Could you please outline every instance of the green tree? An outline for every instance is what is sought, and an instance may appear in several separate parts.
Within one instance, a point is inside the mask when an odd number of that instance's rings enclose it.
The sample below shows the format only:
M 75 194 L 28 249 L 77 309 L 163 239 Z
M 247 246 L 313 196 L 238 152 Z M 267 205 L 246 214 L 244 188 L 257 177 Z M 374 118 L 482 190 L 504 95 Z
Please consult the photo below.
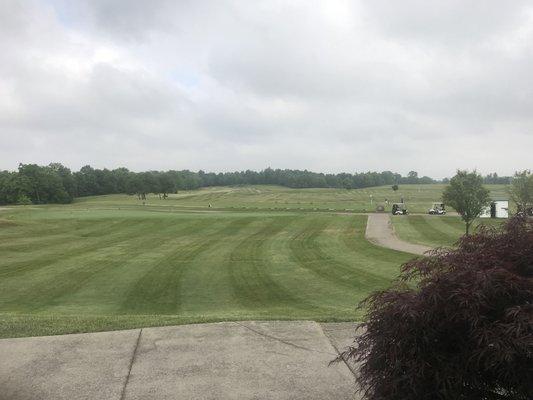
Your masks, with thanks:
M 533 207 L 533 175 L 529 170 L 525 170 L 520 172 L 516 172 L 511 182 L 509 190 L 511 199 L 517 206 L 517 211 L 527 212 L 528 207 Z
M 407 183 L 412 184 L 414 184 L 418 183 L 418 173 L 415 171 L 409 171 L 407 178 Z
M 68 203 L 72 201 L 72 197 L 67 192 L 64 187 L 62 178 L 54 167 L 44 167 L 33 164 L 19 164 L 18 176 L 25 178 L 29 188 L 27 195 L 34 204 L 59 203 Z
M 159 174 L 159 189 L 158 191 L 163 193 L 166 194 L 171 193 L 175 193 L 176 191 L 176 184 L 171 174 L 167 172 Z
M 61 164 L 59 163 L 51 163 L 48 167 L 51 171 L 55 172 L 61 179 L 63 187 L 67 194 L 69 199 L 68 202 L 72 201 L 76 193 L 76 186 L 74 178 L 70 170 Z
M 31 201 L 29 198 L 29 194 L 31 190 L 31 186 L 28 178 L 22 176 L 16 172 L 0 171 L 0 205 L 7 204 L 26 204 Z
M 483 178 L 475 171 L 471 172 L 458 170 L 456 175 L 451 179 L 449 184 L 444 191 L 443 196 L 443 201 L 452 207 L 458 212 L 465 223 L 465 232 L 468 236 L 472 222 L 480 215 L 483 210 L 490 202 L 489 191 L 483 185 Z

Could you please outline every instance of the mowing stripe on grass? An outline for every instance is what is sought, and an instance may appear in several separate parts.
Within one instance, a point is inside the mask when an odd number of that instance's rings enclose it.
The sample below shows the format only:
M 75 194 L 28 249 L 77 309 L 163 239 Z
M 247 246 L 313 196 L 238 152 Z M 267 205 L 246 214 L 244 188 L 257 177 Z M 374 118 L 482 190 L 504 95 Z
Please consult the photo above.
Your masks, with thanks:
M 17 262 L 10 262 L 0 268 L 0 277 L 4 279 L 10 277 L 28 273 L 53 265 L 59 261 L 64 262 L 68 260 L 73 259 L 91 251 L 99 251 L 103 249 L 114 245 L 119 242 L 126 241 L 143 233 L 134 229 L 138 222 L 134 220 L 125 220 L 114 224 L 109 224 L 100 230 L 100 236 L 96 238 L 87 238 L 83 240 L 76 236 L 69 235 L 61 242 L 56 243 L 52 246 L 36 246 L 29 254 L 36 258 L 30 259 L 24 259 Z M 152 221 L 152 224 L 157 224 L 157 221 Z M 59 247 L 62 251 L 57 251 Z
M 311 271 L 323 279 L 348 288 L 356 289 L 362 286 L 366 286 L 367 282 L 372 281 L 377 284 L 383 284 L 384 278 L 369 271 L 354 269 L 353 264 L 349 264 L 340 260 L 333 255 L 329 255 L 326 251 L 321 248 L 319 239 L 326 229 L 332 222 L 332 218 L 316 221 L 312 221 L 295 235 L 290 238 L 290 247 L 293 257 L 298 263 L 302 267 Z M 364 284 L 361 279 L 361 275 L 365 276 Z
M 45 221 L 34 222 L 25 226 L 25 230 L 29 229 L 33 232 L 34 236 L 21 235 L 21 237 L 12 234 L 2 237 L 2 242 L 0 242 L 0 251 L 5 252 L 27 252 L 31 250 L 46 247 L 48 250 L 57 245 L 63 245 L 66 240 L 76 240 L 94 235 L 95 232 L 100 232 L 102 228 L 89 221 L 69 221 L 69 223 L 60 225 L 54 231 L 53 227 L 57 225 L 52 221 L 45 220 Z M 100 221 L 107 226 L 114 223 L 114 221 Z
M 174 250 L 166 254 L 155 263 L 135 285 L 128 295 L 123 303 L 123 311 L 142 314 L 156 311 L 160 314 L 169 314 L 178 312 L 180 309 L 181 297 L 179 288 L 182 275 L 185 269 L 189 268 L 196 257 L 219 242 L 224 240 L 227 234 L 243 227 L 252 222 L 252 219 L 244 217 L 231 220 L 218 219 L 216 224 L 210 223 L 211 232 L 197 238 L 192 241 L 184 242 L 181 246 L 177 246 Z
M 73 294 L 79 290 L 91 279 L 116 263 L 115 254 L 118 245 L 128 242 L 128 246 L 133 246 L 128 254 L 135 255 L 135 251 L 142 251 L 142 247 L 136 247 L 135 243 L 147 242 L 143 231 L 138 228 L 138 224 L 127 226 L 129 230 L 118 236 L 113 233 L 111 240 L 105 235 L 95 243 L 72 252 L 66 258 L 56 257 L 55 262 L 46 261 L 45 265 L 36 263 L 40 267 L 31 271 L 32 278 L 29 284 L 25 284 L 26 276 L 30 271 L 25 270 L 18 276 L 12 276 L 8 279 L 2 280 L 0 286 L 3 290 L 0 297 L 9 296 L 4 302 L 6 307 L 17 308 L 23 306 L 34 311 L 43 310 L 54 304 L 56 299 Z M 142 227 L 158 227 L 157 221 L 146 221 L 150 223 Z M 15 294 L 10 288 L 14 286 L 19 288 Z
M 339 226 L 339 231 L 333 235 L 329 235 L 329 240 L 334 240 L 339 243 L 338 247 L 342 249 L 337 256 L 343 259 L 362 275 L 369 275 L 375 278 L 381 278 L 383 284 L 388 286 L 391 276 L 399 275 L 399 265 L 407 261 L 413 257 L 412 255 L 384 248 L 373 244 L 367 241 L 364 236 L 366 228 L 367 216 L 350 216 L 343 219 L 343 225 Z M 336 248 L 333 246 L 325 246 L 326 250 Z M 370 284 L 376 283 L 373 279 Z M 363 276 L 359 279 L 365 279 Z
M 0 317 L 18 334 L 56 333 L 173 323 L 252 319 L 285 319 L 350 320 L 356 318 L 354 306 L 372 290 L 384 288 L 397 274 L 397 268 L 406 255 L 370 245 L 363 238 L 366 216 L 339 215 L 298 212 L 179 212 L 176 206 L 178 200 L 150 200 L 146 206 L 139 206 L 133 197 L 107 196 L 77 202 L 73 205 L 42 207 L 4 216 L 15 224 L 0 226 L 0 272 L 9 277 L 0 278 Z M 254 188 L 243 194 L 239 188 L 234 190 L 244 201 L 236 206 L 295 208 L 311 204 L 306 191 L 292 190 L 281 195 L 274 189 L 258 190 Z M 234 191 L 225 190 L 212 202 L 233 202 Z M 336 206 L 351 198 L 346 191 L 335 191 Z M 198 208 L 205 198 L 198 197 L 180 204 Z M 53 328 L 39 326 L 46 323 L 55 324 Z M 46 238 L 47 230 L 55 233 Z M 328 207 L 321 203 L 318 208 Z
M 87 307 L 87 302 L 92 300 L 93 306 L 98 305 L 100 309 L 107 308 L 116 312 L 118 306 L 124 295 L 152 263 L 157 260 L 170 249 L 175 248 L 176 241 L 185 239 L 196 230 L 204 227 L 210 222 L 202 219 L 185 224 L 176 226 L 175 221 L 166 221 L 155 231 L 142 230 L 142 234 L 136 238 L 109 248 L 99 255 L 104 261 L 93 260 L 96 257 L 89 257 L 89 262 L 84 264 L 84 269 L 94 270 L 96 273 L 87 276 L 82 285 L 73 285 L 64 291 L 64 295 L 56 298 L 48 307 L 58 311 Z M 101 294 L 95 299 L 95 293 Z M 113 303 L 114 307 L 108 305 Z
M 297 218 L 291 217 L 284 218 L 271 218 L 264 227 L 249 236 L 230 254 L 227 266 L 229 270 L 233 289 L 235 297 L 243 307 L 248 309 L 285 306 L 308 309 L 309 305 L 304 303 L 290 292 L 283 286 L 270 277 L 269 256 L 264 248 L 268 241 L 287 228 Z

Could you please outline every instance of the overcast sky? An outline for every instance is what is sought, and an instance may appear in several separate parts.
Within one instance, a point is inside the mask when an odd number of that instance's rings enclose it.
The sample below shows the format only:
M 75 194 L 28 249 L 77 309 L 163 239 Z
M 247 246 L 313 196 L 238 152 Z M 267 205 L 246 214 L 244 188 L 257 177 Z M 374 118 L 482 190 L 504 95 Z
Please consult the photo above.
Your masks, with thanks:
M 532 1 L 470 0 L 267 1 L 135 0 L 50 0 L 46 1 L 0 0 L 0 169 L 15 169 L 19 162 L 46 164 L 59 161 L 75 170 L 88 163 L 95 167 L 127 167 L 133 170 L 182 169 L 217 171 L 272 168 L 308 169 L 319 172 L 390 170 L 404 174 L 411 170 L 437 178 L 453 175 L 457 168 L 477 169 L 483 173 L 510 174 L 519 169 L 533 168 L 533 5 Z

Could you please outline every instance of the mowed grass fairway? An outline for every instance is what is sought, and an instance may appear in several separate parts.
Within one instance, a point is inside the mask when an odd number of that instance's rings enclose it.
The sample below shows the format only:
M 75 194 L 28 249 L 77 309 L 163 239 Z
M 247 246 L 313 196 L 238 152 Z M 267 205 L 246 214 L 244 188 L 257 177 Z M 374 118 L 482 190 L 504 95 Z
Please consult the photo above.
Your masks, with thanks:
M 374 246 L 363 238 L 367 216 L 299 212 L 185 212 L 130 203 L 130 199 L 120 206 L 123 196 L 106 196 L 100 203 L 96 197 L 66 206 L 20 207 L 4 210 L 0 216 L 0 337 L 75 332 L 221 320 L 267 319 L 353 320 L 358 318 L 354 310 L 358 301 L 374 290 L 387 287 L 399 271 L 399 265 L 409 259 L 410 255 Z
M 407 216 L 392 216 L 393 225 L 396 233 L 401 239 L 409 242 L 427 245 L 434 247 L 443 246 L 453 246 L 465 232 L 465 225 L 461 218 L 456 216 L 415 215 L 409 215 Z M 503 223 L 507 219 L 477 219 L 471 228 L 474 233 L 480 225 L 497 226 Z
M 150 194 L 145 202 L 139 201 L 136 196 L 118 195 L 81 198 L 68 206 L 23 206 L 0 208 L 0 337 L 7 337 L 78 332 L 225 320 L 268 319 L 309 319 L 321 321 L 356 320 L 362 316 L 355 313 L 356 304 L 374 290 L 387 287 L 398 274 L 400 265 L 413 256 L 371 245 L 364 237 L 367 217 L 353 212 L 372 210 L 386 198 L 393 202 L 403 194 L 411 212 L 424 212 L 442 193 L 444 185 L 402 185 L 396 194 L 388 187 L 354 190 L 320 189 L 289 189 L 272 186 L 226 187 L 179 192 L 164 200 Z M 396 231 L 404 240 L 432 245 L 451 245 L 464 232 L 459 217 L 413 216 L 393 217 Z M 491 185 L 492 197 L 504 197 L 505 186 Z
M 187 191 L 181 191 L 176 194 L 171 194 L 167 200 L 161 200 L 156 196 L 149 196 L 146 202 L 146 206 L 169 210 L 175 209 L 190 210 L 207 209 L 210 204 L 212 209 L 235 211 L 322 211 L 373 212 L 379 203 L 390 211 L 392 202 L 399 202 L 402 197 L 411 213 L 426 213 L 434 201 L 441 201 L 442 193 L 446 185 L 434 184 L 430 185 L 400 185 L 399 190 L 395 192 L 388 186 L 375 187 L 363 189 L 293 189 L 284 187 L 263 185 L 239 187 L 216 187 Z M 139 206 L 139 201 L 135 196 L 117 195 L 80 198 L 77 205 L 84 206 L 96 205 L 100 207 L 133 206 Z M 494 199 L 508 198 L 505 185 L 486 185 Z M 386 205 L 385 200 L 390 202 Z

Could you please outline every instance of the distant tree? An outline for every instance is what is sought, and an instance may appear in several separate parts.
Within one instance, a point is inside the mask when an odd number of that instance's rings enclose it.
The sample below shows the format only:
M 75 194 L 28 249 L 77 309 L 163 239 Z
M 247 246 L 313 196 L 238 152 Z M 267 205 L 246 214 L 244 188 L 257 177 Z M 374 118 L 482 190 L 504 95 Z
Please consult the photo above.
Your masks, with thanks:
M 446 399 L 469 400 L 533 400 L 533 386 L 530 381 L 533 374 L 533 304 L 533 222 L 523 218 L 514 218 L 501 231 L 484 228 L 473 235 L 463 237 L 455 250 L 443 249 L 405 264 L 400 278 L 392 288 L 374 293 L 362 303 L 366 310 L 365 322 L 358 325 L 358 334 L 353 345 L 336 360 L 355 361 L 359 367 L 358 384 L 366 400 L 423 400 Z
M 98 184 L 99 189 L 102 194 L 114 193 L 118 193 L 117 178 L 117 174 L 113 171 L 106 169 L 101 170 L 95 170 L 96 177 Z
M 349 178 L 345 178 L 342 183 L 343 188 L 347 189 L 351 189 L 352 187 L 352 182 Z
M 141 178 L 139 174 L 132 174 L 128 179 L 125 186 L 126 188 L 126 193 L 131 195 L 135 194 L 139 194 L 142 193 L 143 189 L 143 183 Z
M 520 172 L 516 172 L 511 182 L 509 190 L 511 199 L 517 206 L 517 210 L 525 212 L 529 207 L 533 207 L 533 175 L 529 170 L 525 170 Z
M 508 184 L 511 182 L 512 178 L 508 176 L 504 176 L 500 177 L 495 171 L 494 173 L 490 173 L 483 178 L 483 182 L 486 184 Z
M 30 196 L 33 202 L 37 203 L 41 203 L 41 190 L 43 185 L 42 182 L 43 180 L 42 167 L 35 164 L 19 164 L 19 168 L 18 172 L 20 176 L 23 176 L 28 184 L 28 196 Z
M 399 188 L 400 187 L 396 184 L 393 184 L 395 185 L 392 185 L 392 189 L 395 193 Z
M 483 178 L 475 171 L 471 172 L 458 170 L 456 175 L 450 180 L 450 184 L 445 189 L 443 195 L 443 201 L 452 207 L 458 212 L 465 223 L 465 232 L 468 236 L 472 222 L 481 214 L 483 210 L 490 202 L 489 191 L 483 185 Z
M 164 173 L 159 175 L 159 191 L 164 194 L 173 193 L 175 193 L 176 189 L 176 184 L 172 178 L 172 175 L 168 173 Z
M 418 184 L 430 184 L 434 182 L 435 181 L 431 178 L 427 176 L 424 176 L 418 179 Z
M 128 180 L 132 173 L 126 168 L 118 168 L 111 171 L 116 181 L 116 192 L 119 193 L 127 193 L 127 184 Z
M 137 174 L 141 176 L 142 193 L 146 194 L 149 193 L 156 193 L 160 191 L 159 184 L 159 183 L 156 177 L 157 172 L 150 171 L 148 172 L 144 172 Z
M 27 195 L 34 204 L 59 203 L 68 203 L 72 201 L 72 197 L 70 195 L 65 189 L 63 185 L 63 180 L 57 171 L 50 167 L 44 167 L 33 164 L 19 164 L 19 175 L 26 178 L 30 189 Z
M 75 197 L 76 193 L 76 185 L 75 180 L 71 172 L 71 170 L 59 163 L 52 163 L 47 166 L 61 178 L 64 190 L 66 191 L 71 201 Z
M 0 171 L 0 205 L 9 204 L 24 204 L 31 203 L 29 195 L 31 188 L 31 184 L 27 177 L 21 175 L 15 172 Z
M 410 184 L 414 184 L 418 183 L 418 173 L 415 171 L 410 171 L 408 174 L 407 178 L 407 182 Z
M 96 170 L 89 165 L 85 165 L 78 172 L 74 173 L 74 177 L 76 182 L 78 196 L 86 196 L 104 194 L 108 194 L 101 190 L 101 185 L 98 179 L 102 176 L 97 174 Z

